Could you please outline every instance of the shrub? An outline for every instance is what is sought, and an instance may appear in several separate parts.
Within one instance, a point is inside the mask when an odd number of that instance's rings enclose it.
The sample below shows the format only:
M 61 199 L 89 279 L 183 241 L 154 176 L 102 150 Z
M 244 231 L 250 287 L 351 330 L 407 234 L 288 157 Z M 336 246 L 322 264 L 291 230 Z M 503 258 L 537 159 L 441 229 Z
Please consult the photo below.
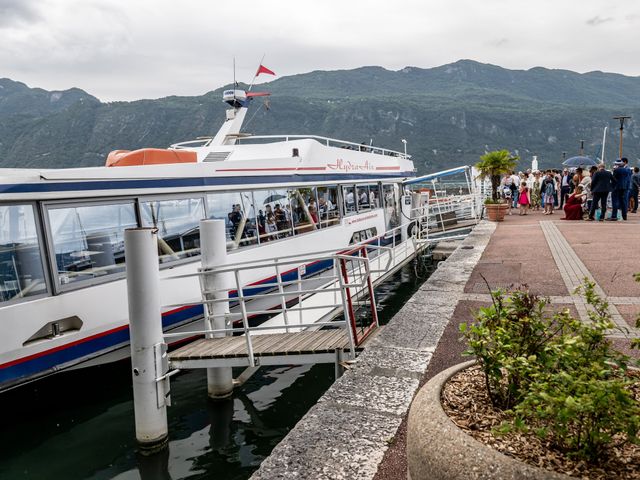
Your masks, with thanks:
M 470 326 L 463 324 L 460 329 L 468 343 L 467 354 L 476 356 L 485 376 L 488 393 L 495 407 L 513 410 L 513 428 L 533 431 L 570 455 L 596 462 L 614 442 L 637 441 L 640 428 L 640 406 L 631 394 L 629 377 L 625 376 L 628 358 L 615 351 L 605 333 L 613 327 L 608 304 L 595 293 L 594 284 L 586 281 L 580 289 L 588 305 L 589 322 L 584 323 L 572 317 L 567 310 L 552 314 L 544 312 L 549 300 L 539 298 L 521 289 L 514 291 L 508 298 L 500 291 L 492 293 L 493 305 L 479 310 L 475 323 Z

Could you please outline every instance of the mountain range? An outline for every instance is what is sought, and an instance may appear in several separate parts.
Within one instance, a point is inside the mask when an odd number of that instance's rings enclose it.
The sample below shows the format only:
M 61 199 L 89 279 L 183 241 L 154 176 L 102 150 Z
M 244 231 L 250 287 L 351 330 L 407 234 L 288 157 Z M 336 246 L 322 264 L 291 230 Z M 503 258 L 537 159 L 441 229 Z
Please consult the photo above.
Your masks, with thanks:
M 532 155 L 537 155 L 541 166 L 559 166 L 564 151 L 567 157 L 579 154 L 580 139 L 585 141 L 585 154 L 600 155 L 604 127 L 608 126 L 605 154 L 609 161 L 618 155 L 619 123 L 611 117 L 622 114 L 633 116 L 624 130 L 624 152 L 634 166 L 640 156 L 640 104 L 640 78 L 601 72 L 580 73 L 538 67 L 527 70 L 510 70 L 469 60 L 461 60 L 455 63 L 429 69 L 407 67 L 395 72 L 374 66 L 338 71 L 319 71 L 283 77 L 256 87 L 272 94 L 266 103 L 255 99 L 245 122 L 244 131 L 257 134 L 314 134 L 401 150 L 403 137 L 420 173 L 476 162 L 485 151 L 505 148 L 520 155 L 522 168 L 529 167 Z M 4 78 L 0 80 L 0 167 L 59 167 L 103 165 L 109 150 L 163 147 L 176 142 L 214 134 L 223 120 L 225 106 L 220 99 L 223 87 L 200 96 L 104 103 L 78 87 L 62 91 L 48 91 Z

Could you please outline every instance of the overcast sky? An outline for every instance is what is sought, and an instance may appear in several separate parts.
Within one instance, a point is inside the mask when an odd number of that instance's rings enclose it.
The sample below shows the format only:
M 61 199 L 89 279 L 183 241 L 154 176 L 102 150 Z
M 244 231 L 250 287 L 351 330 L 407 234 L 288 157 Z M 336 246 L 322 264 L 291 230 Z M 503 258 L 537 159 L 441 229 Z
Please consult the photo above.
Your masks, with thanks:
M 232 61 L 236 56 L 237 80 L 249 82 L 263 54 L 264 64 L 280 76 L 319 70 L 349 69 L 365 65 L 378 65 L 394 70 L 409 66 L 428 68 L 466 58 L 514 69 L 526 69 L 536 66 L 568 69 L 580 72 L 600 70 L 640 76 L 640 3 L 636 0 L 619 1 L 603 0 L 295 0 L 196 1 L 192 0 L 0 0 L 0 76 L 50 90 L 79 87 L 105 101 L 160 97 L 170 95 L 200 95 L 232 81 Z M 273 77 L 259 76 L 262 82 Z

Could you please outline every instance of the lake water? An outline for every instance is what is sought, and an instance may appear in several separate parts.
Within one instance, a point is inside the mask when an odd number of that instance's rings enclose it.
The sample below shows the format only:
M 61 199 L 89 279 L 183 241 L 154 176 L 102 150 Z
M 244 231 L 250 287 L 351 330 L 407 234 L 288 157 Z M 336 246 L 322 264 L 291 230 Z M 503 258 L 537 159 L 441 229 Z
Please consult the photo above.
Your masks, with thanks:
M 185 371 L 171 378 L 172 406 L 168 410 L 170 442 L 168 451 L 148 458 L 136 454 L 130 367 L 128 360 L 110 365 L 63 373 L 0 395 L 2 414 L 0 444 L 0 479 L 71 479 L 166 480 L 214 478 L 218 480 L 246 479 L 334 381 L 334 364 L 262 368 L 227 401 L 213 402 L 208 400 L 206 392 L 206 375 L 204 370 Z M 376 289 L 380 323 L 386 323 L 427 278 L 433 266 L 424 256 L 407 265 L 388 282 Z

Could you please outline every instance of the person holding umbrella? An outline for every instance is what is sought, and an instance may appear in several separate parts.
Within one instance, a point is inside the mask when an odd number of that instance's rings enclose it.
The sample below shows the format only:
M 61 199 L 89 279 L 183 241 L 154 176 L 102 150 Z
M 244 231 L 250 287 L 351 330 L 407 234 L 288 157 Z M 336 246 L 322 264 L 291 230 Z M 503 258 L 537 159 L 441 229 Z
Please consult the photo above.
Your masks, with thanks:
M 568 194 L 570 194 L 578 183 L 574 183 L 571 179 L 575 178 L 569 174 L 568 168 L 580 168 L 580 175 L 582 172 L 582 168 L 587 167 L 595 166 L 596 162 L 589 157 L 581 155 L 583 150 L 581 146 L 581 154 L 570 158 L 566 160 L 562 163 L 565 168 L 562 174 L 560 192 L 561 190 L 561 208 Z

